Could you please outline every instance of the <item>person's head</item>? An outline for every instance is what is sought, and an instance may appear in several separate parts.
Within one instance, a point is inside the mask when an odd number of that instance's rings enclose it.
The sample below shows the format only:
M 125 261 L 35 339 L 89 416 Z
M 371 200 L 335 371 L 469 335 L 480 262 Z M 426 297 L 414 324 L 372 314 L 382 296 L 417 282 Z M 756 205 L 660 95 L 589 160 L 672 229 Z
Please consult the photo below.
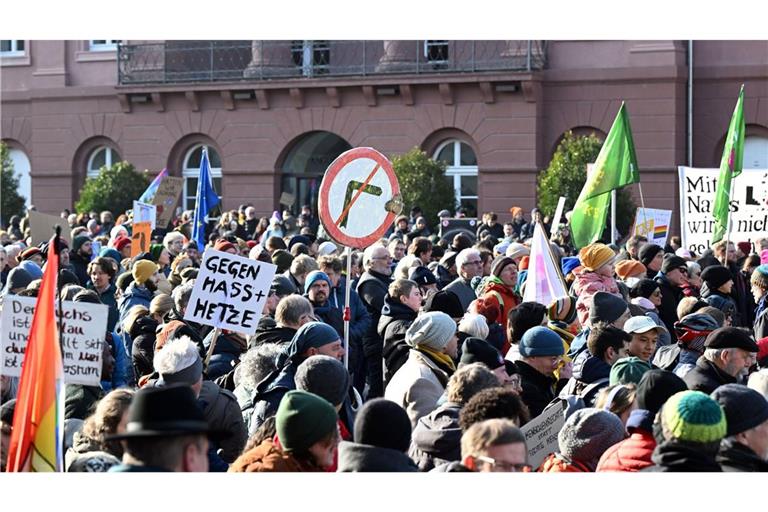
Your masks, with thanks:
M 558 334 L 546 327 L 541 326 L 537 326 L 528 330 L 521 339 L 519 345 L 519 349 L 522 360 L 540 373 L 547 376 L 553 376 L 555 371 L 559 366 L 565 352 L 562 340 Z
M 110 391 L 99 401 L 93 414 L 86 419 L 81 430 L 83 436 L 102 450 L 118 457 L 122 457 L 123 451 L 122 445 L 116 441 L 106 441 L 104 436 L 124 433 L 128 419 L 128 411 L 134 395 L 134 391 L 126 388 L 121 388 Z
M 462 278 L 467 279 L 482 275 L 482 262 L 480 254 L 478 250 L 471 248 L 460 251 L 456 257 L 456 266 L 458 273 Z
M 639 253 L 640 248 L 647 242 L 647 237 L 640 235 L 629 237 L 625 245 L 626 250 L 632 259 L 638 259 Z
M 116 269 L 111 259 L 100 257 L 98 257 L 90 262 L 87 267 L 87 272 L 94 286 L 98 290 L 102 290 L 109 286 L 116 273 Z
M 713 455 L 717 452 L 720 442 L 725 436 L 727 432 L 727 421 L 722 407 L 711 397 L 700 391 L 685 390 L 674 394 L 662 406 L 658 419 L 663 440 L 680 442 Z
M 719 292 L 726 295 L 729 295 L 733 286 L 733 279 L 729 269 L 721 265 L 712 265 L 704 269 L 701 275 L 702 280 L 706 283 L 710 291 L 715 292 Z
M 424 303 L 423 310 L 425 312 L 433 312 L 437 311 L 442 312 L 457 321 L 461 319 L 465 313 L 458 296 L 452 292 L 444 290 L 441 290 L 428 297 Z
M 740 444 L 749 448 L 763 460 L 768 461 L 768 401 L 758 392 L 746 386 L 738 384 L 727 384 L 717 388 L 710 396 L 724 409 L 727 425 L 726 437 Z
M 595 408 L 604 410 L 612 413 L 619 417 L 623 425 L 626 425 L 632 411 L 638 408 L 636 399 L 637 391 L 637 386 L 633 383 L 628 384 L 615 384 L 601 389 L 595 402 Z
M 408 226 L 408 217 L 404 215 L 401 215 L 396 218 L 395 223 L 396 228 L 402 231 L 403 231 L 407 230 Z
M 587 341 L 587 346 L 590 354 L 602 360 L 611 366 L 622 357 L 626 357 L 627 353 L 628 344 L 631 339 L 630 335 L 626 332 L 609 324 L 601 322 L 592 326 Z
M 194 282 L 188 282 L 175 288 L 172 293 L 173 305 L 177 312 L 184 316 L 185 313 L 191 297 L 194 288 Z
M 303 254 L 294 258 L 290 265 L 290 272 L 296 280 L 301 286 L 304 286 L 306 277 L 310 272 L 318 270 L 318 265 L 315 259 L 308 255 Z
M 381 398 L 375 398 L 366 402 L 360 409 L 355 418 L 353 432 L 353 438 L 356 443 L 399 451 L 404 453 L 408 451 L 411 440 L 411 424 L 408 416 L 404 409 L 394 402 Z
M 527 472 L 531 469 L 528 463 L 528 452 L 524 433 L 512 422 L 504 419 L 491 419 L 473 424 L 461 437 L 461 450 L 462 464 L 471 471 L 482 472 Z
M 433 247 L 432 241 L 425 237 L 417 237 L 412 240 L 408 248 L 408 254 L 414 255 L 425 265 L 430 264 Z M 400 257 L 395 259 L 402 259 Z
M 506 256 L 500 256 L 493 260 L 489 274 L 499 279 L 505 286 L 511 290 L 514 289 L 518 282 L 518 267 L 513 258 Z
M 760 256 L 756 254 L 749 254 L 744 260 L 742 264 L 742 270 L 747 276 L 751 276 L 755 268 L 761 264 Z
M 736 262 L 737 256 L 735 245 L 733 242 L 727 242 L 727 251 L 726 248 L 726 240 L 721 240 L 712 246 L 713 252 L 716 258 L 722 263 L 725 256 L 726 258 L 726 253 L 727 252 L 727 263 Z
M 209 426 L 193 392 L 188 386 L 173 385 L 166 387 L 145 387 L 135 393 L 129 412 L 124 432 L 106 436 L 107 441 L 123 441 L 123 463 L 177 472 L 207 472 L 209 467 L 208 462 L 208 438 Z
M 305 277 L 304 287 L 306 295 L 313 304 L 320 306 L 325 304 L 329 297 L 332 285 L 330 278 L 324 272 L 318 271 L 312 271 Z
M 151 261 L 147 260 L 139 260 L 133 264 L 131 272 L 133 276 L 134 283 L 140 286 L 144 286 L 151 291 L 155 291 L 158 278 L 159 267 Z
M 388 291 L 390 297 L 394 300 L 396 300 L 410 308 L 415 312 L 418 312 L 421 307 L 423 298 L 419 287 L 415 282 L 405 279 L 397 279 L 390 284 Z
M 90 258 L 93 252 L 92 249 L 92 241 L 88 235 L 83 234 L 74 237 L 72 241 L 72 251 L 79 256 L 84 257 Z
M 420 266 L 418 267 L 410 268 L 408 274 L 408 279 L 414 282 L 419 286 L 423 298 L 427 298 L 438 291 L 437 288 L 437 279 L 435 276 L 427 267 Z
M 308 299 L 299 295 L 293 294 L 284 298 L 279 302 L 275 311 L 275 320 L 278 326 L 298 329 L 305 324 L 312 321 L 313 310 L 312 305 Z
M 346 398 L 349 387 L 350 376 L 342 362 L 335 358 L 325 355 L 318 354 L 310 357 L 305 360 L 297 367 L 294 379 L 297 389 L 309 392 L 324 398 L 335 407 L 339 408 Z
M 168 385 L 181 384 L 189 387 L 194 391 L 195 396 L 199 395 L 202 386 L 203 364 L 197 345 L 187 336 L 180 336 L 165 343 L 161 349 L 154 354 L 153 363 L 154 369 L 160 376 L 159 384 Z
M 637 407 L 650 412 L 652 417 L 656 415 L 667 400 L 676 393 L 687 390 L 687 386 L 681 378 L 672 372 L 658 369 L 652 369 L 643 374 L 637 386 Z
M 609 448 L 625 438 L 625 428 L 618 416 L 608 411 L 595 408 L 583 408 L 576 411 L 568 417 L 558 435 L 558 442 L 559 452 L 572 461 L 578 461 L 594 471 L 601 456 Z
M 504 255 L 513 259 L 515 263 L 519 265 L 522 258 L 526 256 L 530 256 L 530 250 L 524 245 L 520 243 L 515 242 L 510 244 L 507 248 Z
M 673 255 L 667 255 L 662 262 L 661 271 L 666 277 L 670 284 L 676 287 L 681 288 L 688 283 L 687 278 L 688 269 L 686 261 L 681 257 Z
M 507 371 L 507 364 L 500 352 L 485 340 L 475 337 L 467 337 L 462 345 L 462 355 L 460 361 L 460 368 L 466 365 L 473 365 L 479 363 L 483 365 L 493 373 L 497 380 L 497 384 L 519 392 L 519 386 L 520 380 L 519 375 L 510 375 Z
M 159 323 L 162 323 L 164 318 L 174 307 L 174 301 L 172 296 L 166 294 L 160 293 L 151 300 L 148 312 L 151 317 Z
M 509 312 L 507 325 L 508 337 L 511 343 L 519 343 L 525 333 L 533 327 L 540 326 L 545 322 L 546 316 L 546 307 L 536 302 L 523 302 L 516 308 Z
M 332 288 L 336 288 L 339 284 L 343 269 L 342 261 L 338 256 L 332 255 L 324 255 L 317 258 L 319 270 L 327 275 L 330 279 Z
M 656 350 L 656 345 L 663 328 L 658 326 L 649 316 L 633 316 L 625 324 L 623 330 L 631 335 L 631 340 L 628 347 L 628 355 L 637 357 L 645 361 L 650 361 Z
M 677 318 L 680 319 L 690 314 L 700 312 L 703 308 L 707 307 L 707 302 L 704 301 L 696 297 L 683 297 L 678 304 L 676 310 Z
M 768 264 L 761 264 L 754 270 L 750 278 L 751 290 L 755 302 L 758 303 L 765 296 L 768 291 Z
M 746 376 L 749 368 L 752 364 L 753 355 L 758 352 L 759 348 L 747 330 L 735 327 L 722 327 L 713 331 L 708 335 L 704 344 L 704 358 L 711 362 L 723 371 L 733 377 Z
M 457 356 L 458 342 L 456 335 L 457 326 L 454 320 L 445 313 L 436 311 L 420 314 L 408 328 L 405 336 L 405 340 L 408 345 L 415 348 L 424 347 L 439 352 L 447 354 L 454 359 Z
M 768 369 L 764 368 L 758 371 L 754 372 L 749 375 L 748 383 L 747 384 L 749 388 L 753 389 L 758 392 L 768 401 Z
M 584 269 L 588 271 L 593 272 L 606 277 L 613 277 L 614 273 L 614 267 L 613 263 L 616 255 L 610 247 L 600 243 L 594 243 L 582 248 L 579 252 L 579 258 Z
M 278 407 L 276 415 L 276 426 L 277 436 L 283 451 L 296 457 L 313 462 L 317 466 L 324 469 L 332 466 L 339 439 L 338 424 L 338 416 L 335 408 L 326 400 L 314 394 L 299 390 L 292 390 L 285 394 Z
M 316 355 L 326 355 L 342 361 L 345 353 L 343 345 L 339 335 L 333 327 L 321 322 L 312 321 L 304 324 L 297 331 L 288 346 L 286 350 L 287 355 L 291 358 L 294 363 L 299 364 L 309 357 Z
M 489 332 L 488 322 L 484 316 L 476 313 L 467 313 L 462 318 L 458 325 L 458 330 L 461 332 L 473 337 L 479 338 L 483 340 L 487 339 Z
M 615 271 L 617 276 L 624 282 L 632 282 L 635 280 L 645 278 L 647 270 L 643 264 L 638 261 L 630 259 L 623 260 L 615 264 Z
M 617 360 L 611 367 L 609 375 L 609 385 L 622 384 L 627 384 L 632 383 L 637 384 L 645 373 L 653 368 L 649 362 L 633 356 L 629 356 Z
M 650 270 L 654 272 L 660 272 L 664 257 L 664 252 L 662 247 L 653 243 L 647 243 L 642 245 L 638 252 L 638 260 L 642 263 Z
M 165 247 L 172 257 L 176 257 L 183 250 L 184 246 L 184 235 L 176 231 L 171 231 L 166 234 L 163 239 L 163 246 Z
M 688 273 L 688 282 L 690 285 L 699 289 L 701 288 L 703 282 L 701 277 L 702 271 L 701 266 L 697 262 L 691 261 L 687 261 Z
M 394 238 L 396 239 L 391 240 L 387 246 L 389 252 L 391 257 L 396 261 L 400 261 L 405 255 L 406 247 L 402 240 L 398 238 Z
M 391 267 L 392 259 L 386 247 L 376 244 L 365 249 L 363 257 L 363 265 L 366 271 L 372 271 L 386 276 L 390 275 L 392 271 Z
M 626 302 L 621 298 L 615 295 L 602 291 L 598 291 L 593 297 L 589 309 L 590 311 L 589 322 L 591 326 L 598 322 L 602 322 L 613 325 L 621 329 L 630 317 L 630 313 Z

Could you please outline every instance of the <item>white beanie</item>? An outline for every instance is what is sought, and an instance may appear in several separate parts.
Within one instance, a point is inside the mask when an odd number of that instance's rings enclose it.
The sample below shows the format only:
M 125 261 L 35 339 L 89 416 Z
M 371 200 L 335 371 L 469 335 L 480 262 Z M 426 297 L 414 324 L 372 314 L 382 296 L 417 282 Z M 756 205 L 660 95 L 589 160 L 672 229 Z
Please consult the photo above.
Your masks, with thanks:
M 405 338 L 406 343 L 413 347 L 420 345 L 425 346 L 434 350 L 441 351 L 447 346 L 456 332 L 457 328 L 456 322 L 449 316 L 442 312 L 434 311 L 419 315 L 407 330 Z
M 319 245 L 318 250 L 318 256 L 330 255 L 338 250 L 337 246 L 333 242 L 327 241 Z

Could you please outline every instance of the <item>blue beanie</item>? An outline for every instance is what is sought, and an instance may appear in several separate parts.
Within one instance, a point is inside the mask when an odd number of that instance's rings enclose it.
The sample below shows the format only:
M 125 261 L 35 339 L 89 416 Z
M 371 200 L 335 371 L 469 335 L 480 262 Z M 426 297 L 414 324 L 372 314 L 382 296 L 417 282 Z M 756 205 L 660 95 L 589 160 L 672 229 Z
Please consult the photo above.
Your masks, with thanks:
M 120 253 L 116 249 L 104 247 L 99 251 L 99 257 L 104 257 L 112 259 L 119 264 L 122 260 Z
M 563 342 L 559 335 L 550 329 L 542 326 L 536 326 L 526 331 L 523 335 L 519 343 L 519 351 L 522 357 L 551 356 L 560 356 L 564 355 L 564 349 Z
M 330 288 L 334 287 L 333 286 L 329 277 L 327 274 L 321 271 L 312 271 L 306 276 L 305 281 L 304 290 L 307 294 L 312 285 L 318 281 L 322 280 L 327 282 Z
M 566 276 L 576 268 L 581 265 L 579 258 L 574 256 L 575 257 L 566 257 L 562 259 L 561 264 L 561 269 L 564 276 Z
M 320 322 L 309 322 L 300 327 L 294 336 L 286 349 L 286 354 L 289 358 L 293 358 L 293 356 L 303 354 L 308 348 L 317 348 L 334 342 L 340 340 L 340 335 L 334 328 L 327 324 Z
M 30 260 L 26 260 L 21 262 L 18 266 L 22 268 L 27 271 L 33 280 L 42 279 L 43 275 L 43 272 L 40 266 L 34 262 Z

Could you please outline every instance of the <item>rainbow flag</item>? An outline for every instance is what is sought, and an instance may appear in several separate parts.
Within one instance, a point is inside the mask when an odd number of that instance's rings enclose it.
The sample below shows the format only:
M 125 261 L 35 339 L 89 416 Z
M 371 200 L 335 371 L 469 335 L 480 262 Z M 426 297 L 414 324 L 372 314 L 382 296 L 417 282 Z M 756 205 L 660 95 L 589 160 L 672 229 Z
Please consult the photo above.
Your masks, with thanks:
M 657 239 L 664 238 L 667 236 L 667 230 L 668 226 L 664 225 L 660 225 L 662 226 L 655 226 L 654 228 L 653 235 L 653 239 Z
M 155 178 L 148 187 L 143 193 L 137 201 L 148 204 L 152 204 L 152 201 L 158 189 L 161 182 L 168 174 L 167 168 L 164 168 Z
M 55 313 L 55 304 L 59 259 L 58 250 L 52 250 L 49 254 L 37 300 L 28 339 L 20 380 L 13 422 L 13 431 L 10 439 L 7 466 L 8 472 L 20 472 L 24 471 L 41 472 L 63 471 L 63 421 L 64 403 L 63 366 Z M 55 236 L 48 247 L 56 247 Z

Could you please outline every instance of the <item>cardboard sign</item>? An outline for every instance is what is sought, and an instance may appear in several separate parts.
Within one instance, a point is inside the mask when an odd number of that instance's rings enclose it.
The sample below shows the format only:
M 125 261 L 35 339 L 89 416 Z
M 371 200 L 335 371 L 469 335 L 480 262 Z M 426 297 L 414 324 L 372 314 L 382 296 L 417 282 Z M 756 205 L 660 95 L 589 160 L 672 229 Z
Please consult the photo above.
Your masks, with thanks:
M 287 192 L 283 192 L 280 197 L 279 201 L 281 205 L 285 205 L 286 206 L 291 207 L 294 205 L 295 201 L 295 196 L 292 194 Z
M 137 201 L 133 201 L 133 223 L 146 222 L 150 222 L 152 231 L 156 226 L 156 206 L 152 204 L 148 204 Z
M 149 252 L 151 241 L 151 224 L 148 222 L 133 223 L 133 229 L 131 239 L 131 257 L 134 257 L 142 252 Z
M 715 221 L 712 215 L 716 194 L 716 187 L 720 169 L 707 169 L 679 166 L 680 207 L 681 215 L 681 234 L 683 247 L 701 254 L 710 246 Z M 733 243 L 744 241 L 751 242 L 754 250 L 754 243 L 757 238 L 765 237 L 768 230 L 768 169 L 744 169 L 742 173 L 732 181 L 732 193 L 730 205 L 731 215 L 731 230 L 730 239 Z
M 166 176 L 160 183 L 156 193 L 152 200 L 152 204 L 156 206 L 156 222 L 163 229 L 167 227 L 173 217 L 175 207 L 183 190 L 184 178 L 178 177 Z
M 535 469 L 539 467 L 546 457 L 558 450 L 558 435 L 565 422 L 564 411 L 564 402 L 560 402 L 547 408 L 538 416 L 526 424 L 521 429 L 525 436 L 529 459 L 529 464 Z
M 108 310 L 106 305 L 64 301 L 62 305 L 63 317 L 61 331 L 61 343 L 63 347 L 64 383 L 69 384 L 80 384 L 92 386 L 99 386 L 101 378 L 103 345 L 105 338 Z M 21 373 L 25 351 L 32 322 L 36 298 L 29 297 L 7 296 L 4 301 L 0 323 L 0 345 L 2 352 L 2 368 L 0 372 L 4 375 L 19 377 Z M 59 314 L 57 306 L 55 313 L 58 324 Z
M 664 247 L 668 238 L 671 225 L 672 210 L 645 208 L 637 208 L 634 224 L 633 234 L 636 236 L 645 236 L 650 243 Z
M 186 320 L 246 334 L 253 334 L 256 330 L 277 266 L 218 251 L 207 248 L 184 316 Z
M 28 211 L 32 242 L 33 247 L 43 242 L 48 242 L 55 233 L 54 228 L 58 224 L 61 228 L 61 236 L 70 248 L 72 245 L 69 226 L 66 220 L 58 216 L 44 214 L 34 211 Z

